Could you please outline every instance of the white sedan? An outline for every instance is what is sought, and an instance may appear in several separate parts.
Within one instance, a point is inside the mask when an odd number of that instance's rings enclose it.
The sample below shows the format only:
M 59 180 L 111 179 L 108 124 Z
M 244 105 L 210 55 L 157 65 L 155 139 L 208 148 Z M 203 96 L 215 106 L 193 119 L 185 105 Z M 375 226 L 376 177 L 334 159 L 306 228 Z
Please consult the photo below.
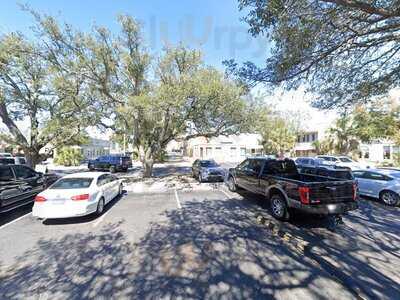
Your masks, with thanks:
M 57 181 L 47 189 L 38 194 L 35 198 L 32 214 L 34 217 L 46 219 L 74 217 L 86 215 L 94 213 L 100 215 L 104 210 L 105 205 L 114 198 L 122 194 L 122 182 L 116 177 L 108 173 L 100 172 L 82 172 L 65 176 Z

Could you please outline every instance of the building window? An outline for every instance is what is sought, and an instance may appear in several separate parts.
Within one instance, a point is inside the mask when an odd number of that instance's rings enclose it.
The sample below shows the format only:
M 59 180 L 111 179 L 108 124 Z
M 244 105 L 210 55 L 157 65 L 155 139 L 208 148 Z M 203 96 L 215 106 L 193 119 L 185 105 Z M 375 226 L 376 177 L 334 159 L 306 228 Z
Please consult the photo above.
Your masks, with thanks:
M 312 137 L 311 141 L 313 142 L 317 140 L 317 133 L 312 133 Z
M 231 157 L 235 157 L 236 155 L 236 147 L 231 147 L 230 150 L 231 154 L 230 152 L 231 156 Z
M 390 146 L 383 146 L 383 159 L 390 159 L 391 157 L 391 155 Z
M 212 148 L 210 147 L 206 147 L 206 156 L 209 157 L 212 155 Z
M 244 147 L 240 148 L 240 156 L 244 156 L 242 157 L 246 156 L 246 148 L 242 148 Z
M 306 136 L 306 142 L 307 142 L 311 141 L 309 140 L 310 136 L 308 133 Z

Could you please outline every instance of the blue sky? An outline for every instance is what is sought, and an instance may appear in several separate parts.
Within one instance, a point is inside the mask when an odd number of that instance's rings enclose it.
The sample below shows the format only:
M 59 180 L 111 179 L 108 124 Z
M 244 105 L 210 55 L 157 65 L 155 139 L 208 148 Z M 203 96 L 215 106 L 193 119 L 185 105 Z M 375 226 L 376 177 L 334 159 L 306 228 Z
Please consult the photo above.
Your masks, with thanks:
M 26 3 L 35 10 L 56 16 L 82 30 L 89 30 L 93 24 L 106 26 L 116 32 L 118 28 L 116 17 L 119 13 L 129 14 L 142 22 L 145 40 L 148 48 L 152 54 L 157 55 L 164 45 L 182 42 L 186 45 L 198 49 L 202 49 L 206 63 L 222 69 L 222 60 L 233 58 L 240 62 L 249 60 L 262 65 L 266 55 L 267 42 L 260 38 L 254 38 L 247 33 L 248 25 L 239 19 L 246 14 L 238 11 L 238 2 L 234 0 L 210 0 L 196 1 L 192 0 L 184 1 L 173 0 L 169 1 L 153 0 L 144 1 L 134 0 L 103 1 L 85 0 L 54 1 L 32 0 L 18 3 Z M 2 1 L 2 8 L 0 12 L 0 33 L 4 33 L 17 30 L 29 35 L 29 28 L 33 20 L 29 14 L 20 10 L 16 1 Z

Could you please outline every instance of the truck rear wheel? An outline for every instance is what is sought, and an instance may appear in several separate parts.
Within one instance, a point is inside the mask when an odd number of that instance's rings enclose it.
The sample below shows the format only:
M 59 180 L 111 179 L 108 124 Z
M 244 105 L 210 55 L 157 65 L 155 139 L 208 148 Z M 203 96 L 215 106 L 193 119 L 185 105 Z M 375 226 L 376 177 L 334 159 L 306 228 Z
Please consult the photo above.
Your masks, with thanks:
M 112 165 L 109 167 L 110 174 L 111 173 L 115 173 L 116 171 L 116 167 Z
M 271 213 L 273 217 L 279 220 L 285 221 L 289 220 L 290 216 L 288 208 L 285 200 L 283 196 L 279 194 L 273 194 L 270 199 L 271 205 Z

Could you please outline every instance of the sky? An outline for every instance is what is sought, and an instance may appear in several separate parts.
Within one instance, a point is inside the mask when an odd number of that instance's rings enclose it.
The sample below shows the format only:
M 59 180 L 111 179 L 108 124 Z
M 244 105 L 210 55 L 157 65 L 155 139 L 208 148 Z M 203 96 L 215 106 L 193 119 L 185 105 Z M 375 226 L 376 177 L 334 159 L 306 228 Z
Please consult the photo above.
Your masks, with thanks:
M 29 35 L 29 28 L 32 24 L 33 19 L 27 12 L 21 11 L 17 3 L 25 3 L 37 11 L 55 16 L 64 21 L 82 30 L 89 30 L 94 24 L 105 26 L 117 33 L 118 25 L 115 18 L 120 14 L 129 14 L 141 22 L 147 47 L 156 56 L 165 45 L 175 45 L 180 42 L 190 47 L 203 50 L 205 62 L 221 69 L 223 60 L 233 58 L 240 62 L 249 60 L 261 64 L 265 59 L 268 46 L 266 40 L 259 38 L 253 38 L 248 32 L 248 25 L 240 19 L 245 16 L 245 12 L 239 12 L 237 0 L 208 0 L 196 1 L 192 0 L 184 1 L 172 0 L 168 1 L 154 0 L 119 0 L 115 1 L 71 0 L 46 1 L 42 0 L 20 1 L 7 0 L 2 2 L 2 8 L 0 12 L 0 33 L 4 33 L 17 30 Z
M 182 43 L 187 46 L 202 50 L 205 63 L 224 71 L 222 61 L 233 58 L 238 62 L 252 61 L 261 67 L 268 54 L 268 42 L 263 38 L 254 38 L 248 32 L 248 26 L 242 19 L 247 13 L 239 10 L 237 0 L 206 0 L 198 1 L 190 0 L 184 1 L 172 0 L 168 1 L 154 0 L 116 0 L 112 1 L 76 0 L 68 0 L 48 1 L 40 0 L 23 1 L 3 0 L 0 12 L 0 34 L 18 30 L 29 37 L 31 33 L 30 28 L 34 22 L 30 14 L 21 10 L 18 3 L 26 4 L 36 11 L 54 16 L 64 22 L 68 23 L 81 30 L 87 31 L 94 25 L 105 26 L 115 33 L 119 29 L 116 18 L 120 14 L 129 14 L 138 20 L 142 25 L 146 46 L 152 55 L 158 56 L 164 46 Z M 312 123 L 318 124 L 322 121 L 327 120 L 327 113 L 323 113 L 311 108 L 307 102 L 312 98 L 301 90 L 286 93 L 278 90 L 272 94 L 262 86 L 257 86 L 256 93 L 266 94 L 265 101 L 272 104 L 278 109 L 283 110 L 304 111 L 312 116 Z

